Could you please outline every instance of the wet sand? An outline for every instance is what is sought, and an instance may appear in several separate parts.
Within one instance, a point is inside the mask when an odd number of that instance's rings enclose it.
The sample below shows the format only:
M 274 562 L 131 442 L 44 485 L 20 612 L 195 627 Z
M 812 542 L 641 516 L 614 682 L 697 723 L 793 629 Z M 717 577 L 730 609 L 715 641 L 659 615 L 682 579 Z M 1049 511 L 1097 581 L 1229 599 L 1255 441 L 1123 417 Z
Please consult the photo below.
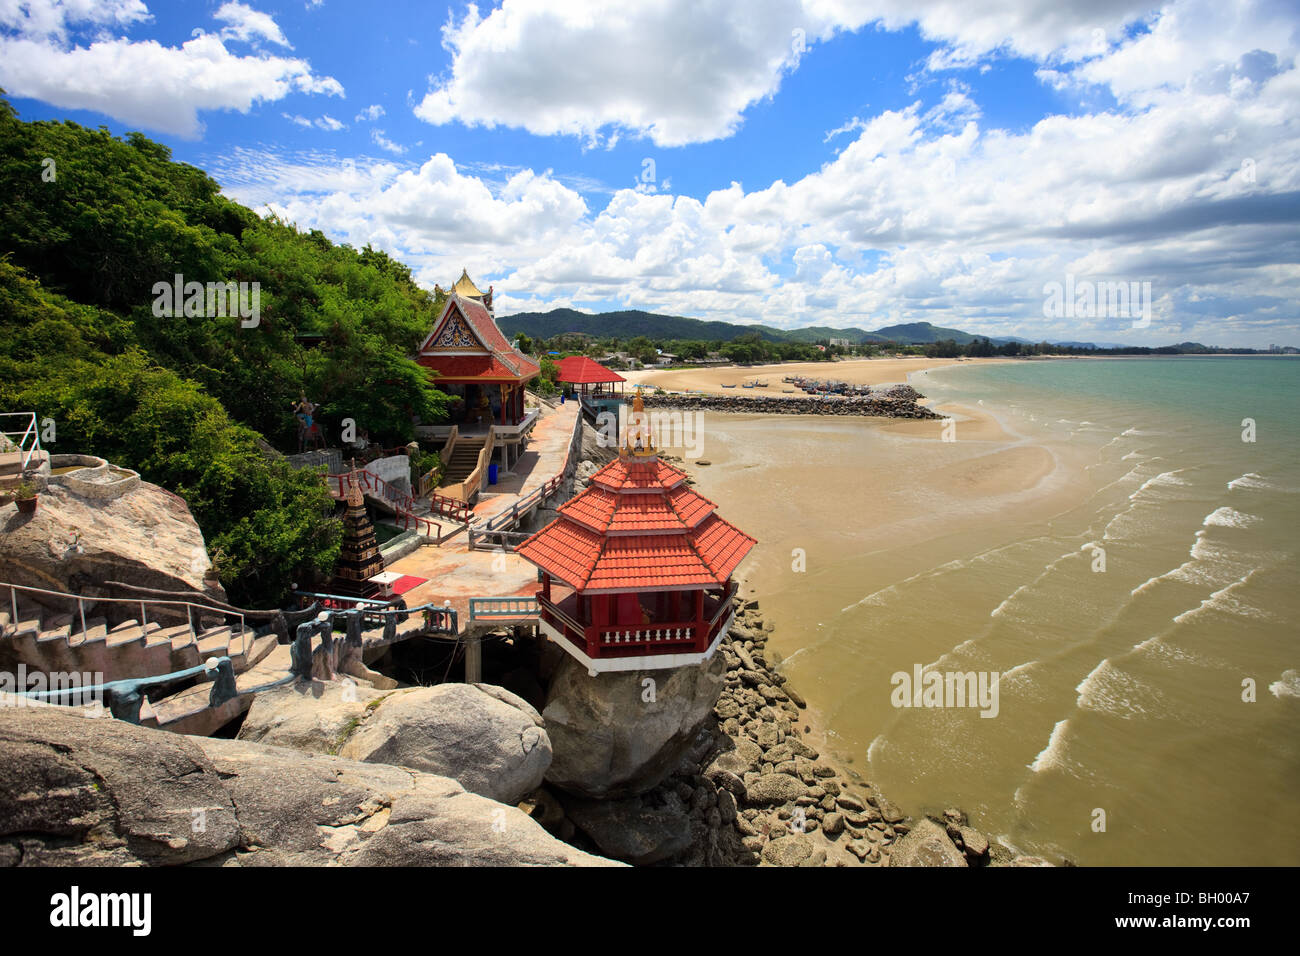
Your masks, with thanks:
M 794 387 L 781 381 L 788 376 L 802 376 L 810 379 L 840 381 L 862 385 L 876 385 L 906 382 L 909 374 L 956 364 L 984 365 L 1015 361 L 1005 358 L 964 359 L 916 358 L 857 359 L 833 362 L 786 363 L 753 367 L 723 366 L 688 369 L 647 369 L 623 373 L 630 384 L 644 384 L 672 391 L 696 391 L 711 394 L 742 396 L 751 392 L 738 386 L 752 382 L 768 383 L 768 388 L 754 388 L 753 393 L 768 397 L 784 395 L 783 389 Z M 723 384 L 738 387 L 722 389 Z

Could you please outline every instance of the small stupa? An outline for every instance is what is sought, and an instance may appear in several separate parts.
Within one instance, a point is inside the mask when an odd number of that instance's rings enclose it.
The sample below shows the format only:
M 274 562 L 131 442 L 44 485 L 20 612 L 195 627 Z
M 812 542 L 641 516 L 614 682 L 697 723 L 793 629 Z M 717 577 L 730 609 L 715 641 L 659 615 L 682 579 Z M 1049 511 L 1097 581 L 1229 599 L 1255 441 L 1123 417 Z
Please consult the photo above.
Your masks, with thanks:
M 356 470 L 349 473 L 342 545 L 331 588 L 335 593 L 367 597 L 377 592 L 380 588 L 369 579 L 385 570 L 384 560 L 379 549 L 373 525 L 367 513 Z

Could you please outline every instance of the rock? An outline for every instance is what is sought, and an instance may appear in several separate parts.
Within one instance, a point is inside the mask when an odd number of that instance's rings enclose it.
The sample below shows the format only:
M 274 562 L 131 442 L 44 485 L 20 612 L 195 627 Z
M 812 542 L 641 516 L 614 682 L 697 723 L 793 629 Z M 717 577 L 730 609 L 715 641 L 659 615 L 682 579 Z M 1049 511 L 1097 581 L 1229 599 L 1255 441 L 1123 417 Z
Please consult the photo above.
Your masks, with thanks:
M 743 799 L 745 792 L 745 786 L 742 780 L 736 774 L 712 764 L 705 772 L 705 776 L 720 792 L 724 790 L 730 792 L 734 797 Z
M 895 823 L 903 821 L 906 815 L 883 796 L 878 796 L 876 802 L 882 819 L 887 823 Z
M 987 855 L 989 851 L 989 842 L 980 832 L 968 826 L 961 826 L 960 833 L 964 849 L 968 856 L 978 859 Z
M 913 830 L 896 843 L 890 861 L 890 866 L 907 867 L 966 867 L 967 863 L 964 854 L 959 851 L 947 837 L 943 829 L 928 819 L 922 819 Z
M 566 656 L 553 677 L 543 713 L 554 756 L 546 780 L 572 794 L 593 798 L 616 798 L 648 791 L 664 779 L 688 752 L 702 723 L 709 717 L 723 689 L 725 662 L 721 654 L 699 665 L 655 672 L 658 685 L 654 703 L 643 700 L 640 672 L 615 672 L 591 677 L 578 662 Z
M 646 865 L 670 859 L 686 851 L 692 844 L 690 821 L 686 815 L 668 808 L 647 808 L 640 797 L 618 800 L 588 800 L 569 798 L 564 801 L 567 814 L 576 827 L 588 835 L 606 855 L 637 865 Z
M 236 740 L 183 736 L 110 719 L 86 719 L 65 708 L 0 708 L 0 857 L 18 857 L 26 866 L 239 865 L 284 866 L 423 866 L 608 865 L 610 861 L 586 854 L 552 837 L 524 812 L 467 792 L 456 780 L 412 770 Z
M 874 848 L 859 841 L 855 841 L 847 844 L 848 851 L 852 853 L 861 861 L 865 861 L 870 854 L 874 852 Z
M 350 688 L 340 681 L 324 681 L 314 680 L 270 689 L 256 695 L 237 735 L 240 740 L 286 747 L 301 751 L 334 755 L 351 734 L 370 714 L 374 702 L 383 700 L 389 694 L 357 684 Z
M 772 840 L 762 850 L 762 859 L 764 863 L 775 866 L 799 866 L 811 864 L 814 848 L 808 837 L 795 833 Z
M 455 778 L 470 791 L 512 805 L 540 785 L 551 763 L 551 744 L 539 713 L 521 698 L 493 685 L 444 684 L 391 693 L 338 749 L 341 756 L 371 763 L 386 763 Z
M 737 798 L 729 789 L 719 790 L 717 807 L 722 822 L 728 824 L 737 821 Z
M 203 536 L 184 500 L 156 485 L 141 481 L 120 496 L 103 500 L 81 495 L 55 477 L 41 493 L 38 508 L 32 516 L 17 516 L 16 505 L 0 505 L 0 580 L 15 584 L 93 595 L 109 593 L 95 588 L 94 582 L 112 580 L 149 588 L 207 593 L 224 601 L 226 596 L 219 586 L 205 592 L 203 579 L 209 565 Z M 86 616 L 106 616 L 111 625 L 140 615 L 130 604 L 97 605 L 87 601 Z M 167 625 L 186 622 L 183 607 L 177 620 L 168 620 Z
M 756 781 L 746 786 L 746 801 L 751 804 L 758 805 L 784 804 L 806 794 L 806 787 L 798 778 L 785 774 L 772 773 L 759 776 Z
M 865 810 L 866 805 L 854 795 L 847 793 L 842 793 L 836 799 L 837 805 L 845 809 L 861 813 Z
M 943 811 L 943 820 L 947 825 L 954 826 L 959 828 L 967 824 L 967 819 L 966 814 L 961 810 L 956 808 L 950 808 Z
M 738 776 L 757 769 L 762 764 L 763 752 L 758 745 L 746 737 L 723 738 L 722 743 L 725 748 L 710 762 L 709 769 L 724 770 Z
M 822 822 L 823 826 L 823 831 L 828 835 L 834 835 L 843 832 L 845 825 L 844 817 L 840 814 L 835 812 L 829 812 L 825 816 Z
M 800 709 L 804 709 L 808 706 L 805 700 L 788 682 L 781 686 L 787 697 Z

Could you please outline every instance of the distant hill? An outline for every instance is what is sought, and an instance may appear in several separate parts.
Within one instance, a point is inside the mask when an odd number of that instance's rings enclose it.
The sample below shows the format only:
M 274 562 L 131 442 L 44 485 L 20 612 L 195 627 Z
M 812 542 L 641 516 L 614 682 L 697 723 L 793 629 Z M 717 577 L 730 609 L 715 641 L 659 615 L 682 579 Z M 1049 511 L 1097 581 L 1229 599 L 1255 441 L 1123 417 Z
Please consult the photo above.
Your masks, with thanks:
M 847 339 L 853 344 L 895 342 L 901 344 L 926 344 L 950 338 L 960 345 L 968 344 L 979 336 L 964 331 L 939 327 L 923 322 L 891 326 L 872 331 L 855 328 L 810 327 L 784 330 L 757 324 L 745 325 L 658 314 L 635 310 L 589 314 L 566 308 L 544 312 L 519 313 L 498 318 L 498 324 L 508 336 L 523 333 L 533 338 L 550 338 L 568 332 L 582 333 L 594 336 L 627 339 L 642 335 L 654 340 L 668 339 L 718 341 L 730 341 L 753 332 L 766 340 L 776 342 L 814 343 L 832 338 Z M 993 337 L 995 345 L 1011 341 L 1028 342 L 1013 337 Z

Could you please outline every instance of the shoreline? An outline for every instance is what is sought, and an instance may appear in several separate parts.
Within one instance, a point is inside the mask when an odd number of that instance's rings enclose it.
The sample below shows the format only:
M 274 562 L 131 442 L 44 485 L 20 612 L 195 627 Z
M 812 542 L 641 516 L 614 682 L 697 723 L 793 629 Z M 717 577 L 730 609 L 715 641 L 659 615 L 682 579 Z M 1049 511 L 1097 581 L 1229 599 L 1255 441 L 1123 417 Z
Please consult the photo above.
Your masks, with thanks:
M 1068 483 L 1064 465 L 1051 450 L 1018 431 L 989 409 L 946 402 L 934 406 L 939 411 L 956 419 L 955 445 L 968 447 L 971 457 L 925 474 L 924 484 L 938 491 L 950 491 L 963 500 L 1021 501 L 1032 494 L 1049 514 L 1058 512 L 1058 497 Z M 796 693 L 806 706 L 798 708 L 797 734 L 833 770 L 843 789 L 859 795 L 866 806 L 865 818 L 882 809 L 879 804 L 894 806 L 876 786 L 866 754 L 853 754 L 831 730 L 826 700 L 821 699 L 817 688 L 810 688 L 806 695 L 801 684 Z M 767 625 L 760 654 L 771 675 L 771 687 L 792 688 L 785 666 L 803 650 L 816 642 L 816 637 L 802 641 L 797 648 L 785 643 L 785 656 L 766 640 L 775 632 L 778 640 L 787 627 L 806 627 L 808 622 L 794 619 L 787 621 L 781 613 L 782 601 L 801 601 L 784 585 L 777 591 L 776 604 L 761 582 L 765 571 L 771 577 L 770 569 L 751 564 L 739 574 L 740 592 L 746 602 L 754 602 L 754 617 Z M 887 865 L 894 847 L 911 830 L 929 820 L 960 853 L 960 826 L 968 826 L 964 815 L 951 806 L 950 797 L 937 792 L 921 804 L 906 805 L 901 830 L 893 828 L 888 839 L 861 845 L 880 851 L 867 859 L 865 865 Z M 783 413 L 779 417 L 801 431 L 800 421 L 840 429 L 857 424 L 904 441 L 939 441 L 942 422 L 879 418 L 841 419 L 809 415 L 789 417 Z M 709 447 L 709 459 L 684 461 L 678 466 L 686 468 L 695 480 L 708 472 L 730 483 L 735 472 L 754 467 L 753 456 L 742 453 L 739 459 L 729 452 L 730 446 L 726 441 L 720 453 L 716 445 Z M 1020 859 L 1017 865 L 1054 865 L 1039 857 L 1021 857 L 1022 852 L 988 835 L 989 854 L 969 858 L 972 865 L 1008 865 Z M 818 842 L 827 840 L 817 829 L 818 838 L 808 837 L 817 848 L 827 850 L 827 865 L 861 865 L 858 860 L 844 856 L 845 848 Z M 772 415 L 722 413 L 735 436 L 748 434 L 739 422 L 759 427 Z M 737 500 L 721 504 L 743 524 L 746 511 L 754 512 L 741 488 Z M 857 827 L 838 840 L 846 846 L 857 842 L 866 829 Z M 736 685 L 737 669 L 729 659 L 729 693 Z M 766 599 L 764 615 L 758 616 L 757 601 L 760 596 Z M 774 824 L 769 813 L 756 815 L 760 823 Z M 782 540 L 772 540 L 772 551 L 782 551 Z M 962 817 L 960 825 L 948 819 L 946 815 Z M 926 828 L 933 849 L 934 831 Z M 707 492 L 721 502 L 714 490 L 710 487 Z M 719 734 L 737 728 L 720 727 Z M 1070 865 L 1064 856 L 1056 863 Z M 823 813 L 830 812 L 816 801 Z

